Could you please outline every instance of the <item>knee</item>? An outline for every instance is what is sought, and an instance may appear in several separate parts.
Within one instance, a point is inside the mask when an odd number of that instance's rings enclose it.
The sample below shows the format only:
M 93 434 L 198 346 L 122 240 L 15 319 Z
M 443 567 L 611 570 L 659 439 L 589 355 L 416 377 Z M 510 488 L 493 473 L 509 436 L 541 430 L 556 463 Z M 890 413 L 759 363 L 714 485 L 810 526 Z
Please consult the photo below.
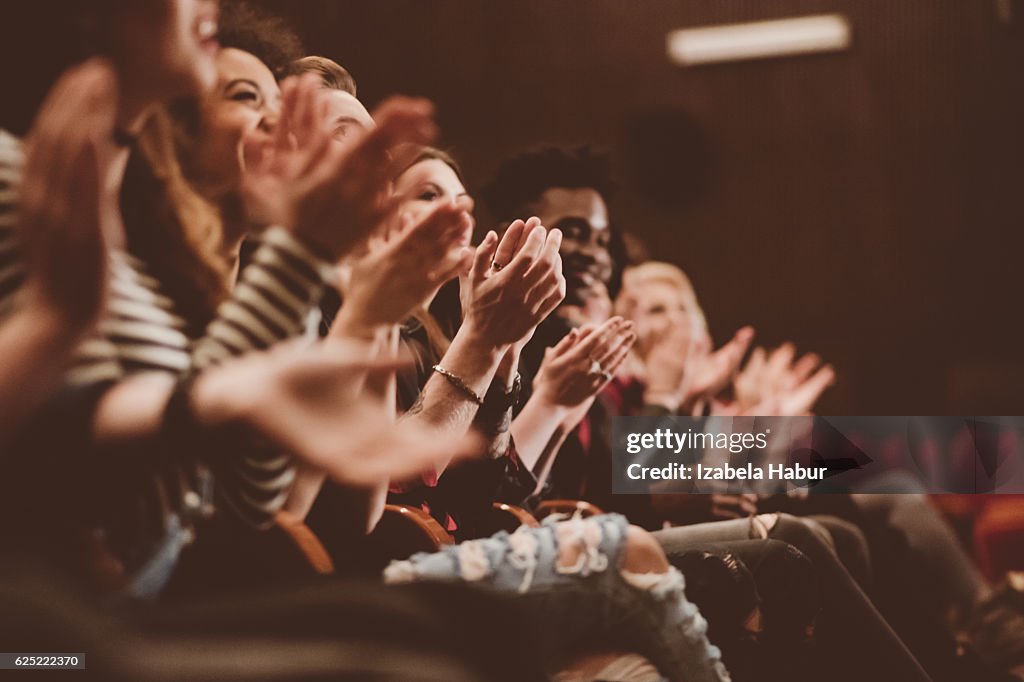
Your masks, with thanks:
M 669 570 L 669 564 L 666 556 L 660 544 L 651 533 L 637 526 L 632 526 L 627 527 L 626 539 L 621 569 L 633 573 L 663 573 Z
M 773 533 L 771 537 L 789 543 L 805 554 L 812 558 L 817 555 L 823 550 L 829 553 L 834 553 L 830 539 L 822 526 L 817 523 L 811 523 L 805 519 L 786 514 L 780 514 Z

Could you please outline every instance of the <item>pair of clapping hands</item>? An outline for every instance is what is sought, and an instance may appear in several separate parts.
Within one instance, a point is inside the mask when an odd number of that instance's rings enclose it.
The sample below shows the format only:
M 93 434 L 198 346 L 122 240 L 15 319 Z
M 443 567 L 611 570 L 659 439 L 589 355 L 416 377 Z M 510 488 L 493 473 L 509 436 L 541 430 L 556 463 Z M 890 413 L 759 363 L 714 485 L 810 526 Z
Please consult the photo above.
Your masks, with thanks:
M 716 350 L 712 350 L 710 338 L 706 334 L 695 336 L 670 331 L 654 343 L 645 358 L 646 398 L 649 403 L 665 405 L 674 411 L 687 413 L 710 404 L 712 414 L 731 415 L 792 416 L 808 414 L 822 394 L 835 381 L 835 371 L 831 365 L 823 365 L 820 356 L 811 352 L 797 359 L 795 346 L 788 342 L 771 351 L 759 347 L 754 349 L 747 363 L 742 363 L 754 336 L 754 328 L 744 327 L 737 331 L 729 341 Z M 725 400 L 722 395 L 731 387 L 733 395 L 732 400 Z

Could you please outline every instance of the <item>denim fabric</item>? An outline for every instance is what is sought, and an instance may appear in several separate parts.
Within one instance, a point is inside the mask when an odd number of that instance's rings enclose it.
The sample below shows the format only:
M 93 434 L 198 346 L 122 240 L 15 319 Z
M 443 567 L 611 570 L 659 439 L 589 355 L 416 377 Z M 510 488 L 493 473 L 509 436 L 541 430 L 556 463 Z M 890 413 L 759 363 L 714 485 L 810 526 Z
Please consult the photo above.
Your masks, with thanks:
M 504 592 L 519 593 L 534 617 L 534 622 L 541 628 L 551 661 L 560 653 L 602 647 L 614 650 L 633 650 L 646 655 L 669 679 L 690 682 L 721 682 L 729 679 L 717 648 L 706 640 L 706 623 L 695 606 L 684 597 L 682 576 L 674 567 L 664 574 L 629 574 L 620 570 L 626 547 L 628 523 L 621 515 L 545 523 L 541 528 L 522 527 L 512 534 L 503 531 L 489 538 L 454 545 L 433 553 L 420 553 L 404 561 L 395 561 L 385 571 L 385 581 L 392 583 L 423 581 L 461 581 Z M 560 544 L 569 543 L 579 548 L 579 561 L 574 566 L 558 566 Z

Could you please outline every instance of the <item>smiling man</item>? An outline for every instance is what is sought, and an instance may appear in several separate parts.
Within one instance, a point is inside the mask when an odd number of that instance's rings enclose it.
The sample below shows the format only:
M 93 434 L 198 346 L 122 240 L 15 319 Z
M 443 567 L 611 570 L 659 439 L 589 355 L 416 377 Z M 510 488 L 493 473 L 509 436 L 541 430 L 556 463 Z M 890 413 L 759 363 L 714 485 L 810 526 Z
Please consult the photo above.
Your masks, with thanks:
M 607 203 L 614 189 L 609 173 L 608 157 L 593 152 L 588 146 L 572 150 L 548 148 L 526 153 L 502 163 L 493 182 L 484 188 L 483 195 L 490 211 L 503 227 L 516 218 L 536 215 L 548 229 L 557 228 L 564 234 L 560 250 L 566 282 L 566 297 L 554 315 L 560 322 L 547 325 L 561 328 L 560 332 L 550 329 L 558 337 L 585 320 L 597 322 L 611 314 L 607 306 L 608 296 L 614 297 L 621 282 L 621 268 L 624 261 L 624 249 L 621 237 L 610 224 Z M 553 339 L 543 338 L 544 346 Z

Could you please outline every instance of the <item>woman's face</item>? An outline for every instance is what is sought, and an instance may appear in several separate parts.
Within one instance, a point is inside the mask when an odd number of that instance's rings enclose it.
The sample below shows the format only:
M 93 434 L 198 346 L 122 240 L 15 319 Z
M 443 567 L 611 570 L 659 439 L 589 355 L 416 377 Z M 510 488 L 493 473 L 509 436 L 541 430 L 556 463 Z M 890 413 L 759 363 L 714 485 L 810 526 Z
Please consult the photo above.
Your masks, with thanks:
M 677 333 L 684 344 L 688 347 L 701 335 L 705 334 L 699 313 L 693 310 L 694 304 L 675 287 L 667 283 L 655 281 L 638 285 L 634 294 L 636 301 L 633 319 L 635 331 L 638 337 L 636 348 L 643 356 L 656 340 L 663 338 L 672 333 Z
M 450 202 L 461 196 L 467 196 L 466 190 L 453 169 L 446 163 L 438 159 L 425 159 L 413 165 L 396 179 L 394 191 L 403 198 L 400 206 L 399 215 L 409 215 L 415 223 L 428 213 L 436 202 Z M 471 242 L 473 229 L 471 224 L 457 246 L 468 246 Z
M 219 51 L 217 39 L 218 0 L 144 0 L 139 2 L 125 2 L 117 13 L 111 27 L 113 35 L 111 57 L 116 65 L 126 98 L 139 104 L 206 92 L 216 80 L 215 60 Z
M 213 200 L 237 190 L 244 167 L 242 140 L 248 135 L 258 144 L 262 135 L 268 142 L 278 115 L 280 106 L 280 90 L 272 73 L 266 65 L 252 54 L 235 48 L 225 48 L 216 56 L 217 78 L 215 87 L 201 98 L 199 106 L 199 129 L 191 160 L 195 183 L 202 193 Z

